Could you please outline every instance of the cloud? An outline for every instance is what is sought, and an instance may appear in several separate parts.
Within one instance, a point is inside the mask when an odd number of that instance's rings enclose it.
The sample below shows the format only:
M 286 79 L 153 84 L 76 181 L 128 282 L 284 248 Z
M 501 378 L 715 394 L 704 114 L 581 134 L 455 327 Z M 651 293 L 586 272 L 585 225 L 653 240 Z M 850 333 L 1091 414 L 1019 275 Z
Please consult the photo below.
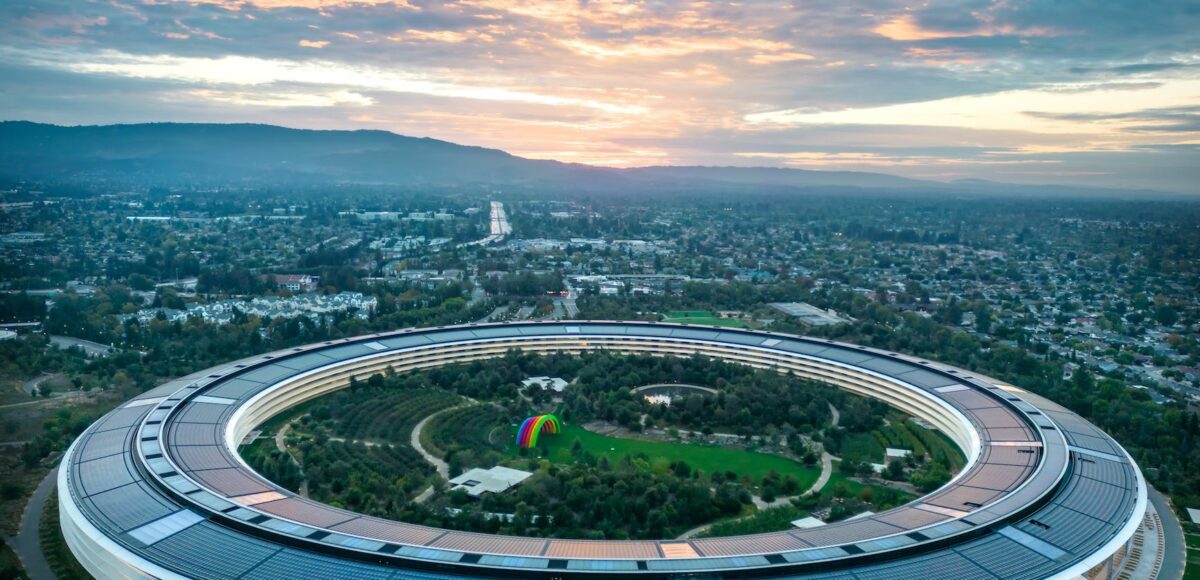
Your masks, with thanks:
M 1190 106 L 1200 94 L 1200 61 L 1194 40 L 1200 16 L 1187 2 L 1140 3 L 1129 0 L 963 0 L 952 4 L 893 0 L 723 3 L 604 0 L 180 0 L 23 1 L 0 11 L 0 76 L 6 80 L 0 106 L 7 116 L 68 123 L 154 120 L 262 122 L 321 128 L 369 127 L 502 148 L 518 154 L 607 164 L 696 163 L 884 169 L 906 175 L 943 176 L 1068 175 L 1084 184 L 1091 174 L 1121 172 L 1137 182 L 1196 188 L 1195 150 L 1163 149 L 1200 141 Z
M 454 44 L 466 41 L 477 35 L 476 31 L 460 32 L 449 30 L 442 30 L 426 31 L 414 29 L 405 30 L 404 36 L 393 36 L 388 38 L 391 40 L 402 41 L 406 40 L 429 41 L 433 41 Z
M 1071 122 L 1117 124 L 1130 131 L 1151 132 L 1200 132 L 1200 105 L 1144 109 L 1114 113 L 1093 113 L 1028 111 L 1024 113 L 1035 118 Z
M 601 59 L 644 58 L 650 59 L 679 57 L 699 53 L 737 51 L 743 50 L 768 51 L 776 51 L 771 54 L 757 54 L 754 58 L 784 58 L 773 62 L 781 62 L 785 60 L 806 60 L 814 58 L 809 55 L 790 51 L 792 46 L 783 42 L 752 38 L 660 37 L 637 37 L 632 39 L 610 42 L 598 42 L 579 39 L 562 40 L 560 44 L 581 55 Z
M 887 125 L 905 125 L 1046 133 L 1111 133 L 1120 131 L 1125 123 L 1121 115 L 1150 107 L 1168 108 L 1191 105 L 1200 91 L 1200 80 L 1165 80 L 1160 83 L 1134 91 L 1103 85 L 1062 85 L 883 106 L 829 111 L 805 109 L 780 110 L 747 115 L 746 120 L 754 124 Z M 1086 118 L 1077 117 L 1081 113 L 1094 116 Z M 1031 115 L 1027 111 L 1039 111 Z
M 808 54 L 796 52 L 783 52 L 779 53 L 773 53 L 755 54 L 747 60 L 753 64 L 770 64 L 812 60 L 816 57 Z
M 209 4 L 230 10 L 239 11 L 245 9 L 263 9 L 267 10 L 293 8 L 318 9 L 348 8 L 358 6 L 386 5 L 394 7 L 415 10 L 420 8 L 411 4 L 406 0 L 182 0 L 193 5 Z M 148 0 L 152 3 L 157 0 Z
M 312 91 L 284 92 L 263 92 L 229 91 L 206 89 L 194 89 L 183 92 L 183 94 L 194 99 L 240 106 L 276 108 L 317 107 L 332 107 L 345 106 L 362 107 L 372 105 L 375 101 L 369 97 L 349 91 L 316 92 Z
M 1135 75 L 1191 68 L 1196 68 L 1200 65 L 1177 62 L 1163 62 L 1161 63 L 1140 63 L 1115 66 L 1101 67 L 1071 67 L 1069 71 L 1076 74 L 1103 73 L 1109 73 L 1117 75 Z
M 428 75 L 367 66 L 357 66 L 321 60 L 268 59 L 230 56 L 222 57 L 185 57 L 165 55 L 142 56 L 110 51 L 85 54 L 53 52 L 29 53 L 9 49 L 8 53 L 45 65 L 79 73 L 113 75 L 122 77 L 217 85 L 254 86 L 289 83 L 402 93 L 414 93 L 442 97 L 494 101 L 503 101 L 595 109 L 612 113 L 639 113 L 645 110 L 642 106 L 592 99 L 562 96 L 500 86 L 449 82 Z
M 894 41 L 919 41 L 974 37 L 1009 36 L 1033 37 L 1044 36 L 1054 36 L 1060 33 L 1051 28 L 1041 27 L 1019 28 L 1011 24 L 1001 24 L 986 19 L 973 28 L 966 30 L 941 30 L 922 26 L 914 14 L 904 14 L 895 17 L 873 28 L 872 31 L 879 35 Z

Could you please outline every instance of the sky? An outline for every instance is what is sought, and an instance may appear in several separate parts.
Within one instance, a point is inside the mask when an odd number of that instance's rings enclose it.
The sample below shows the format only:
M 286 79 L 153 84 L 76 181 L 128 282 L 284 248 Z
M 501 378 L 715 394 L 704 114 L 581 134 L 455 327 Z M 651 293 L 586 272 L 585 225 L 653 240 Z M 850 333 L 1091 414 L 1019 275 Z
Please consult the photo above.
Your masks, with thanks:
M 680 165 L 765 166 L 881 172 L 934 180 L 979 179 L 1032 184 L 1052 183 L 1200 193 L 1200 0 L 1024 0 L 929 2 L 865 1 L 624 2 L 613 0 L 461 0 L 435 3 L 418 0 L 7 0 L 0 14 L 0 117 L 70 125 L 148 122 L 255 122 L 316 129 L 379 129 L 495 148 L 528 157 L 613 166 Z

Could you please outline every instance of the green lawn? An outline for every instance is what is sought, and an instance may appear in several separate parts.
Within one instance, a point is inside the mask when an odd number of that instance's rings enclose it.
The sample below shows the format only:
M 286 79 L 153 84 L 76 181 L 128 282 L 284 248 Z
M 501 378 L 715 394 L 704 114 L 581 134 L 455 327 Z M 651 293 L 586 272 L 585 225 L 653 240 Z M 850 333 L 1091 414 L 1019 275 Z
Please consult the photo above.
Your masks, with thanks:
M 666 318 L 662 322 L 675 323 L 682 323 L 700 325 L 718 326 L 738 328 L 750 328 L 750 325 L 745 321 L 737 319 L 733 319 L 712 317 L 691 317 L 687 318 Z
M 1185 534 L 1185 540 L 1188 547 L 1195 549 L 1200 550 L 1200 534 Z
M 708 475 L 716 471 L 732 471 L 740 475 L 750 475 L 756 482 L 773 470 L 783 476 L 792 475 L 798 480 L 801 489 L 806 489 L 815 482 L 819 474 L 819 469 L 810 469 L 797 462 L 779 456 L 743 450 L 709 446 L 659 442 L 611 437 L 590 432 L 577 425 L 564 425 L 559 435 L 542 434 L 539 438 L 539 447 L 552 462 L 572 462 L 570 449 L 577 437 L 585 449 L 595 455 L 606 457 L 611 462 L 619 461 L 622 456 L 643 453 L 650 457 L 652 466 L 665 472 L 671 462 L 681 460 Z M 512 456 L 516 455 L 515 445 L 509 449 Z M 510 440 L 515 439 L 515 430 L 510 436 Z
M 706 311 L 669 311 L 664 315 L 663 322 L 732 327 L 737 328 L 750 328 L 750 325 L 745 321 L 736 319 L 722 318 L 715 315 L 714 313 Z

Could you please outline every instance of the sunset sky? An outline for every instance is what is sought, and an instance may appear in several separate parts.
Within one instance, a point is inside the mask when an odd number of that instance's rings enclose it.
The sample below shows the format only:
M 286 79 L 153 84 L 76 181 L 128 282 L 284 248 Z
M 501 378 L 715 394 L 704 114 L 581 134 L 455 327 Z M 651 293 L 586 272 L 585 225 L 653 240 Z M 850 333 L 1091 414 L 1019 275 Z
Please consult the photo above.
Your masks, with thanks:
M 618 166 L 677 164 L 783 166 L 810 169 L 876 171 L 937 180 L 980 178 L 1000 181 L 1138 187 L 1200 193 L 1200 9 L 1195 1 L 1087 0 L 914 2 L 666 2 L 461 0 L 457 2 L 305 0 L 54 0 L 4 2 L 0 26 L 0 118 L 71 124 L 165 121 L 270 123 L 303 128 L 387 130 L 503 149 L 522 156 Z

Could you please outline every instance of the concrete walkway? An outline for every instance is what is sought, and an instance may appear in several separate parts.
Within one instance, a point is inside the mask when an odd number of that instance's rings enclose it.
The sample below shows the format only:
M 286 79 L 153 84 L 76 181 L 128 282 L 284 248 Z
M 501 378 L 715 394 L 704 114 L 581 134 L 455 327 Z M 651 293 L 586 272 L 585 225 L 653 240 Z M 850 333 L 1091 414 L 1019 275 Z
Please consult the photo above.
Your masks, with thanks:
M 6 537 L 6 541 L 18 556 L 27 575 L 34 579 L 52 579 L 56 577 L 45 558 L 40 545 L 40 525 L 45 504 L 57 481 L 58 467 L 49 472 L 36 488 L 24 510 L 19 531 L 17 537 Z

